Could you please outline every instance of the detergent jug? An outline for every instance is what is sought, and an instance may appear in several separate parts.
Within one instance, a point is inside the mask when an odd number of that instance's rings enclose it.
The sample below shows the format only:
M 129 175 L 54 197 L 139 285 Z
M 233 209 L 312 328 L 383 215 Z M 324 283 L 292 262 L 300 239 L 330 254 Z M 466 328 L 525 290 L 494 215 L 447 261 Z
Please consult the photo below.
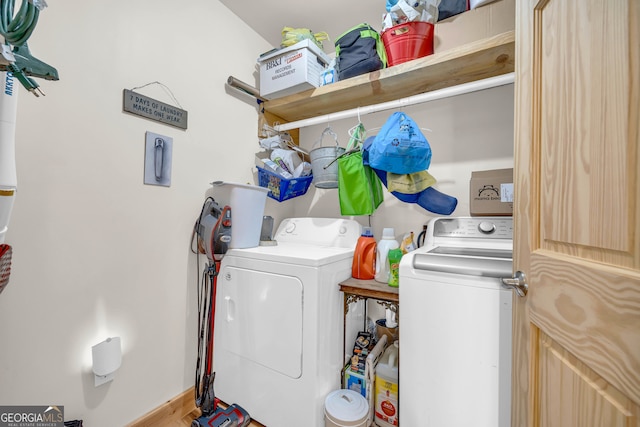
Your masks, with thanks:
M 357 242 L 354 254 L 352 266 L 352 277 L 365 280 L 370 279 L 374 279 L 375 273 L 376 242 L 373 236 L 373 233 L 370 227 L 364 227 L 362 233 Z
M 392 345 L 388 346 L 376 367 L 375 382 L 375 425 L 382 427 L 399 427 L 398 412 L 398 406 L 399 402 L 398 393 L 398 363 L 399 343 L 396 339 Z
M 389 274 L 389 280 L 388 285 L 394 287 L 399 287 L 399 266 L 401 259 L 403 255 L 401 248 L 389 250 L 388 254 L 389 266 L 390 271 Z
M 379 282 L 387 284 L 389 281 L 389 274 L 390 270 L 389 266 L 388 255 L 389 250 L 396 249 L 400 247 L 399 243 L 395 239 L 393 228 L 383 228 L 382 239 L 377 243 L 376 258 L 375 280 Z

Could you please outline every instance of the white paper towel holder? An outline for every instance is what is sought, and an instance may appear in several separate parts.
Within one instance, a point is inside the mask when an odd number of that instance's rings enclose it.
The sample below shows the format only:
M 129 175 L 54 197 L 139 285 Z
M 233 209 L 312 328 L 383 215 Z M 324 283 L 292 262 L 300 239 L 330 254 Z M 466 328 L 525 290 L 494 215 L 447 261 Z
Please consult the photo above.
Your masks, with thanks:
M 120 337 L 110 337 L 105 340 L 93 346 L 92 347 L 92 355 L 94 379 L 94 386 L 97 387 L 114 379 L 115 377 L 115 372 L 121 365 L 122 358 L 121 349 L 121 341 Z

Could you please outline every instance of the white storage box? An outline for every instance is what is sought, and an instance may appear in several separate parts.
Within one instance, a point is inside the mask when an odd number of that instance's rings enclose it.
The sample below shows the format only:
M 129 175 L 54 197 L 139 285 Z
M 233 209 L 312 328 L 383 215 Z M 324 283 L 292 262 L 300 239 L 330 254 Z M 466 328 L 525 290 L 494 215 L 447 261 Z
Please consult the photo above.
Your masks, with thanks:
M 331 59 L 311 40 L 305 40 L 288 47 L 264 54 L 258 58 L 260 79 L 260 96 L 269 99 L 278 98 L 320 86 L 321 76 Z

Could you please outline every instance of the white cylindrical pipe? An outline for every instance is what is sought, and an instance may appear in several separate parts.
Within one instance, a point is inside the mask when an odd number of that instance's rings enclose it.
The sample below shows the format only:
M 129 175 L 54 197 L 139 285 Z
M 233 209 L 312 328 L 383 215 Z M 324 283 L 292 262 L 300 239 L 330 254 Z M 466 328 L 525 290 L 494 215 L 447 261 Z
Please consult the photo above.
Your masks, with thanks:
M 15 129 L 17 114 L 17 97 L 18 87 L 11 73 L 1 72 L 0 75 L 3 90 L 0 96 L 0 243 L 4 243 L 10 217 L 14 202 L 17 185 L 17 180 L 15 156 Z
M 286 131 L 348 118 L 357 117 L 385 110 L 403 108 L 407 106 L 414 105 L 486 89 L 510 84 L 514 82 L 514 72 L 502 75 L 449 87 L 383 103 L 360 107 L 352 109 L 301 120 L 274 126 L 275 131 Z

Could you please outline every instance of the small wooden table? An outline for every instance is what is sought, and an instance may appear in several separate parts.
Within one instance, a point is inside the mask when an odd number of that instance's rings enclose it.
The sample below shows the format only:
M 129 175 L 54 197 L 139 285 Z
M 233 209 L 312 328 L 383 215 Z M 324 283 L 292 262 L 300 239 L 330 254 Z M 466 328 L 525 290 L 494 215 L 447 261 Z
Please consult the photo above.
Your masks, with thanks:
M 377 282 L 374 280 L 361 280 L 351 277 L 340 283 L 340 290 L 345 294 L 345 309 L 348 309 L 347 303 L 358 301 L 358 299 L 373 298 L 382 301 L 386 301 L 398 304 L 399 300 L 398 295 L 398 288 L 395 288 L 384 283 Z M 353 301 L 347 301 L 348 296 L 355 298 Z
M 366 300 L 370 298 L 375 299 L 386 308 L 390 309 L 398 314 L 399 296 L 399 291 L 397 287 L 392 287 L 374 280 L 362 280 L 350 278 L 340 283 L 340 289 L 344 294 L 344 315 L 348 314 L 349 305 L 360 300 Z M 365 323 L 366 321 L 366 312 L 365 314 Z

